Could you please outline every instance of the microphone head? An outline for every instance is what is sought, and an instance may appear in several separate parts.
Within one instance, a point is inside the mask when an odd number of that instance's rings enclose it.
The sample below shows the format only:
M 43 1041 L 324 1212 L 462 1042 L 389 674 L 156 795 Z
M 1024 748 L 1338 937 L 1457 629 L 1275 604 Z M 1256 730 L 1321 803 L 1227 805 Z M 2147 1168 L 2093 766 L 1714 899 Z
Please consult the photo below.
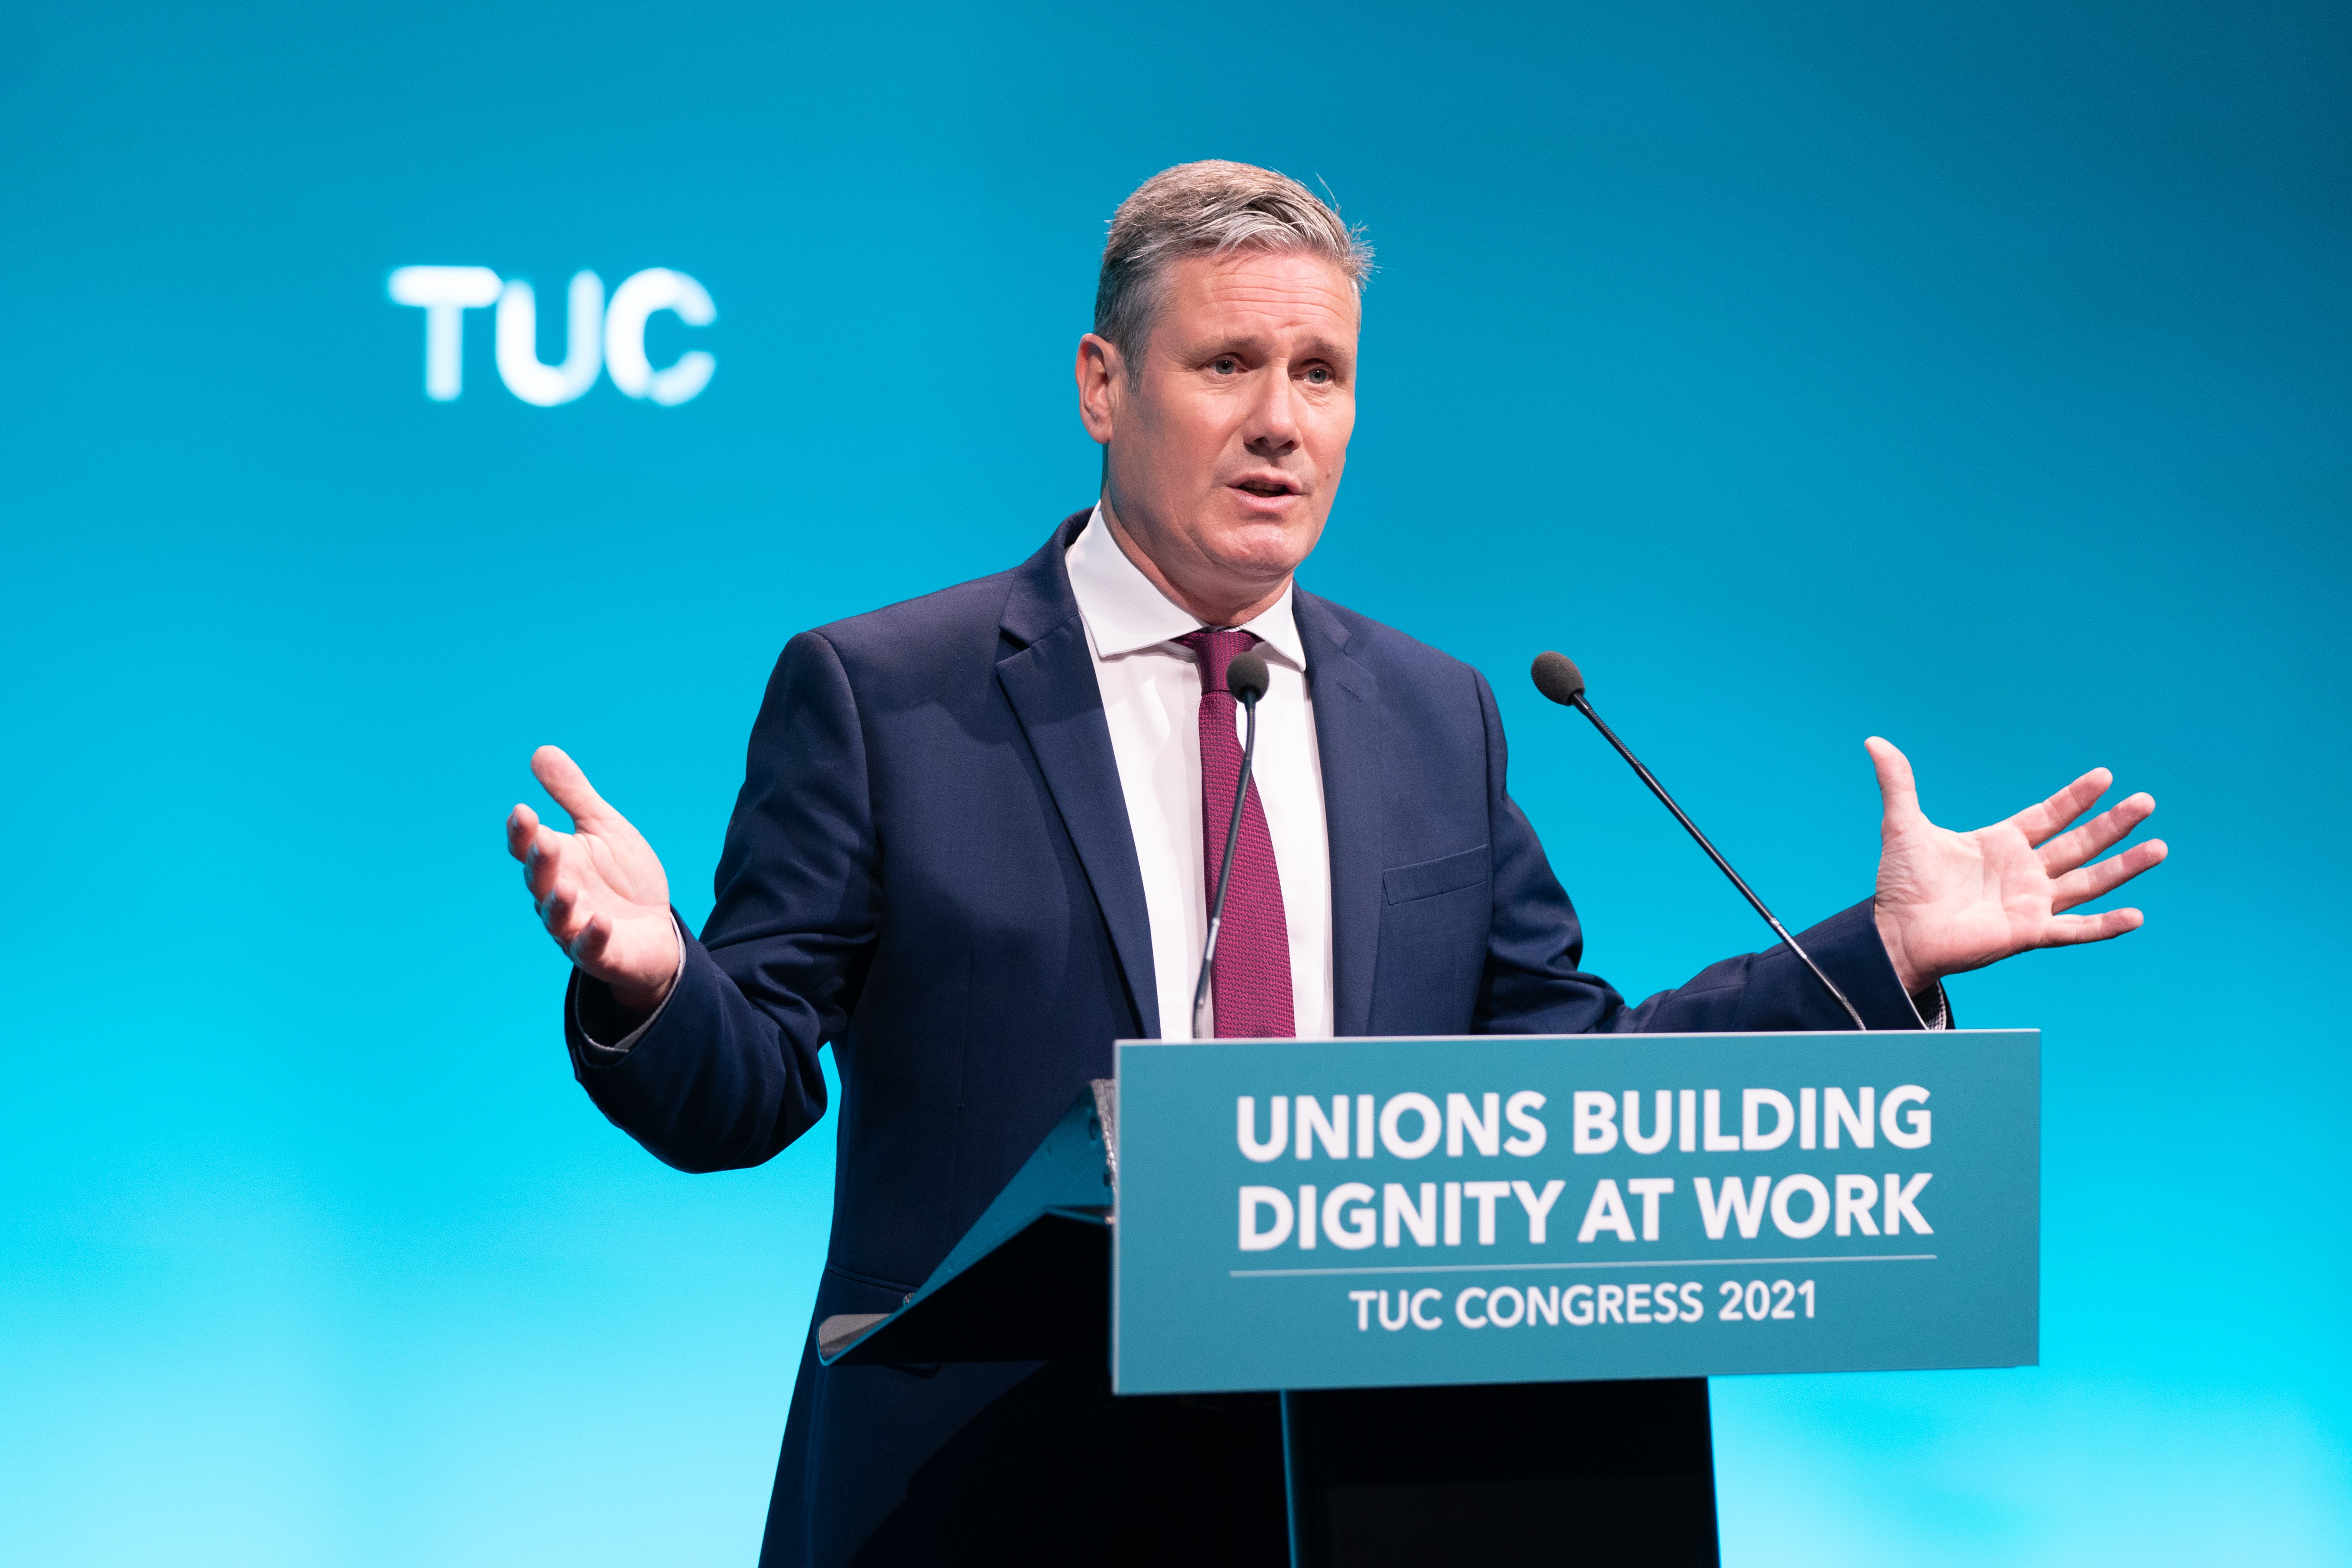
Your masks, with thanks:
M 1229 663 L 1225 681 L 1228 691 L 1238 700 L 1254 704 L 1266 694 L 1270 682 L 1266 663 L 1258 654 L 1245 651 L 1235 656 Z
M 1531 673 L 1534 683 L 1540 692 L 1553 701 L 1564 706 L 1571 706 L 1586 689 L 1584 679 L 1575 663 L 1556 651 L 1547 651 L 1538 656 L 1533 662 Z

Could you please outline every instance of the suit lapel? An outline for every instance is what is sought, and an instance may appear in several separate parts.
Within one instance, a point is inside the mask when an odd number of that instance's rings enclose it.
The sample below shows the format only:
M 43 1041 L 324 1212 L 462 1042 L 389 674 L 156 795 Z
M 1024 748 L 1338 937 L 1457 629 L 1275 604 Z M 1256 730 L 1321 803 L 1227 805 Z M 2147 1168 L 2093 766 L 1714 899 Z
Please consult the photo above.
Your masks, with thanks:
M 1301 590 L 1294 596 L 1294 607 L 1307 659 L 1319 756 L 1330 855 L 1335 1033 L 1342 1037 L 1369 1034 L 1381 904 L 1382 837 L 1379 688 L 1372 671 L 1349 653 L 1349 633 L 1327 604 Z
M 1148 910 L 1130 825 L 1083 622 L 1069 586 L 1063 555 L 1090 515 L 1081 511 L 1065 522 L 1046 546 L 1014 572 L 1002 626 L 1008 647 L 997 662 L 997 675 L 1082 864 L 1109 931 L 1145 1038 L 1160 1033 Z

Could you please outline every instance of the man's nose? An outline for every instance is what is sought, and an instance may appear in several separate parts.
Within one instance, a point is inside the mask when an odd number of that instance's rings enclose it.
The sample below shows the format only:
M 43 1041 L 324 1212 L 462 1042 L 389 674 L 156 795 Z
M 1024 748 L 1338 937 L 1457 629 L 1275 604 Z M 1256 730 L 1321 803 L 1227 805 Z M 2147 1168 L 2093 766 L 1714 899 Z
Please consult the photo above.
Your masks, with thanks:
M 1268 366 L 1263 373 L 1257 395 L 1252 403 L 1243 433 L 1246 448 L 1258 457 L 1273 458 L 1286 455 L 1300 445 L 1296 395 L 1286 363 Z

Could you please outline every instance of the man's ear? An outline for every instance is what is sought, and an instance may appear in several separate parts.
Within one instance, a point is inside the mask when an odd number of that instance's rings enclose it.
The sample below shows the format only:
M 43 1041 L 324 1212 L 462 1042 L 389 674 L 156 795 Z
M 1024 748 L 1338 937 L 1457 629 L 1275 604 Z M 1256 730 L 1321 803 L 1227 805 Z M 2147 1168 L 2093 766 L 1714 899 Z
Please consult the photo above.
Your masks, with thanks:
M 1081 419 L 1091 437 L 1107 447 L 1112 438 L 1126 374 L 1123 358 L 1116 343 L 1090 331 L 1080 340 L 1075 368 Z

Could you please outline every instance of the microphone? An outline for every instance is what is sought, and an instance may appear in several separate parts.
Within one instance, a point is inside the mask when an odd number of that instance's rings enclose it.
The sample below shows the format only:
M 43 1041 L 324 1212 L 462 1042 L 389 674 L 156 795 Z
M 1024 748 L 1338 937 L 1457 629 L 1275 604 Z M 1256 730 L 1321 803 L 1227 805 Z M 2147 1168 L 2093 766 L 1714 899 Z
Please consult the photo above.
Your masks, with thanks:
M 1774 931 L 1843 1007 L 1858 1031 L 1868 1031 L 1856 1007 L 1804 950 L 1675 801 L 1661 784 L 1600 717 L 1587 700 L 1585 679 L 1573 661 L 1555 651 L 1546 651 L 1535 658 L 1530 674 L 1538 690 L 1551 701 L 1580 710 L 1629 764 Z
M 1211 910 L 1205 945 L 1197 980 L 1192 1009 L 1192 1036 L 1196 1039 L 1202 1037 L 1209 982 L 1246 796 L 1252 777 L 1256 731 L 1255 708 L 1269 688 L 1270 679 L 1264 658 L 1254 652 L 1244 651 L 1229 661 L 1225 682 L 1228 692 L 1244 706 L 1245 720 L 1244 752 L 1213 903 Z

